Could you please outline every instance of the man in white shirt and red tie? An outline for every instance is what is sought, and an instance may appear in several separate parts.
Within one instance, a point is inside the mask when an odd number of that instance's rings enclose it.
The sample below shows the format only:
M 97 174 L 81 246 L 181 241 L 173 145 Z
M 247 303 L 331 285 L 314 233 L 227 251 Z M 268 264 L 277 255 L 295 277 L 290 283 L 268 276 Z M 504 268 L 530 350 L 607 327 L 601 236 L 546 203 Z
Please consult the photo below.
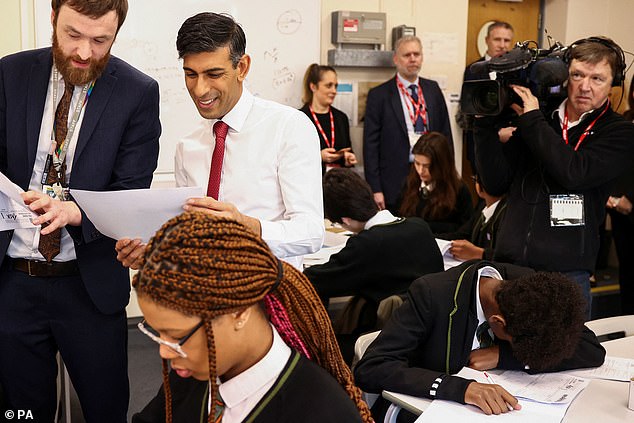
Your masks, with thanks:
M 242 29 L 230 16 L 211 13 L 201 13 L 186 20 L 179 31 L 176 45 L 183 64 L 186 86 L 203 120 L 197 129 L 178 143 L 175 158 L 175 177 L 177 186 L 208 186 L 207 197 L 189 199 L 184 210 L 199 210 L 236 219 L 264 239 L 276 256 L 300 268 L 303 255 L 316 251 L 321 247 L 324 232 L 319 142 L 316 130 L 304 114 L 290 107 L 255 97 L 243 86 L 252 60 L 245 52 L 246 38 Z M 136 268 L 143 250 L 140 240 L 123 239 L 117 243 L 118 257 L 125 265 Z M 225 141 L 217 133 L 219 129 L 227 132 Z

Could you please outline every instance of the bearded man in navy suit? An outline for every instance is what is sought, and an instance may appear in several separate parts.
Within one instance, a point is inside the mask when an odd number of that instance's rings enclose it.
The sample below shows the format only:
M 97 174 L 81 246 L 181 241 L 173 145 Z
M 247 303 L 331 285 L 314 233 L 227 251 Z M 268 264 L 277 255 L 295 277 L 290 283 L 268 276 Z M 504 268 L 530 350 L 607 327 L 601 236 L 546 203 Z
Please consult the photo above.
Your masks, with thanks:
M 419 77 L 423 59 L 422 45 L 420 39 L 414 36 L 404 36 L 396 42 L 393 58 L 397 73 L 395 77 L 369 91 L 366 106 L 363 141 L 364 169 L 365 177 L 372 189 L 375 201 L 380 209 L 388 209 L 394 213 L 398 212 L 398 200 L 413 158 L 411 148 L 422 134 L 433 131 L 440 132 L 446 136 L 453 152 L 453 145 L 449 118 L 445 100 L 437 82 Z
M 30 410 L 36 422 L 53 422 L 56 406 L 56 352 L 60 352 L 79 397 L 86 422 L 126 422 L 129 394 L 127 367 L 127 325 L 125 309 L 129 299 L 129 272 L 116 260 L 115 241 L 102 235 L 73 200 L 72 189 L 100 191 L 149 188 L 158 157 L 158 139 L 160 135 L 158 83 L 109 53 L 127 12 L 127 0 L 52 0 L 53 47 L 23 52 L 0 58 L 0 171 L 27 192 L 22 195 L 25 204 L 39 215 L 32 223 L 42 227 L 0 232 L 0 379 L 9 409 Z M 56 248 L 44 249 L 42 244 L 60 230 Z M 55 175 L 53 180 L 47 179 L 46 173 Z M 65 136 L 57 131 L 64 127 Z

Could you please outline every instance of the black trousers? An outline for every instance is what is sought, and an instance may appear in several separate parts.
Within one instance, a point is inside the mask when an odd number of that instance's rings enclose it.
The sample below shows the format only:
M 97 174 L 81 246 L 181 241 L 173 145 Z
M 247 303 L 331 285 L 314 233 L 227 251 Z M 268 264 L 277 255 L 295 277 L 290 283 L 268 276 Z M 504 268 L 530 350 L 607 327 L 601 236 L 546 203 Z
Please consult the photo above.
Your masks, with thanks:
M 17 417 L 18 410 L 30 410 L 36 422 L 53 422 L 57 402 L 56 391 L 57 361 L 55 353 L 60 352 L 78 395 L 86 422 L 126 423 L 129 395 L 129 388 L 127 372 L 127 323 L 124 309 L 112 315 L 104 315 L 96 308 L 89 297 L 79 276 L 63 277 L 32 277 L 25 273 L 10 270 L 6 259 L 0 271 L 0 384 L 3 388 L 6 408 L 14 411 Z

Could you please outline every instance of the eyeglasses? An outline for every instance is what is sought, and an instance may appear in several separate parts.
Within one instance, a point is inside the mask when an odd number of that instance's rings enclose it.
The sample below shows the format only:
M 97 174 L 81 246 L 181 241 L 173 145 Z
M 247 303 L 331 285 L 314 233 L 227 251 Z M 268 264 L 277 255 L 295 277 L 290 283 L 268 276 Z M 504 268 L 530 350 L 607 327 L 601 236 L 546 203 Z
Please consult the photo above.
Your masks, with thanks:
M 192 337 L 197 330 L 204 325 L 204 320 L 202 320 L 185 336 L 179 339 L 177 343 L 166 341 L 160 338 L 160 335 L 143 320 L 137 324 L 138 329 L 152 340 L 160 345 L 164 345 L 183 358 L 187 358 L 187 355 L 182 348 L 183 344 L 190 338 Z

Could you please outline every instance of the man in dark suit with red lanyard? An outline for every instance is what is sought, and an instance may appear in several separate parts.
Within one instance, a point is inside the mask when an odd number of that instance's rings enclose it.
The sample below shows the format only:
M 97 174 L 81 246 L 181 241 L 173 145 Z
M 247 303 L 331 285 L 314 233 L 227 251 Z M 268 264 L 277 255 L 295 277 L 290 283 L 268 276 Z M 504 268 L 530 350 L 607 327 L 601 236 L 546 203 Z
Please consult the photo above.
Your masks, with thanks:
M 126 423 L 129 392 L 127 370 L 127 323 L 125 309 L 129 299 L 129 271 L 116 260 L 115 241 L 102 235 L 73 200 L 73 189 L 101 191 L 146 188 L 150 185 L 158 156 L 158 140 L 160 133 L 158 83 L 109 53 L 118 31 L 127 13 L 127 0 L 94 1 L 80 0 L 53 0 L 52 5 L 53 47 L 17 53 L 0 59 L 0 171 L 27 192 L 22 195 L 25 204 L 40 215 L 32 222 L 40 227 L 0 232 L 0 379 L 10 410 L 30 410 L 34 422 L 53 422 L 56 406 L 56 352 L 60 352 L 79 397 L 86 422 Z
M 363 146 L 365 178 L 373 190 L 375 200 L 380 209 L 387 209 L 396 212 L 399 195 L 409 170 L 412 161 L 411 148 L 420 136 L 426 132 L 435 131 L 443 133 L 447 138 L 453 152 L 453 146 L 450 123 L 446 105 L 442 92 L 435 81 L 418 77 L 423 60 L 422 45 L 420 39 L 414 36 L 404 36 L 396 42 L 393 59 L 397 70 L 396 76 L 370 91 L 367 100 L 365 116 Z

